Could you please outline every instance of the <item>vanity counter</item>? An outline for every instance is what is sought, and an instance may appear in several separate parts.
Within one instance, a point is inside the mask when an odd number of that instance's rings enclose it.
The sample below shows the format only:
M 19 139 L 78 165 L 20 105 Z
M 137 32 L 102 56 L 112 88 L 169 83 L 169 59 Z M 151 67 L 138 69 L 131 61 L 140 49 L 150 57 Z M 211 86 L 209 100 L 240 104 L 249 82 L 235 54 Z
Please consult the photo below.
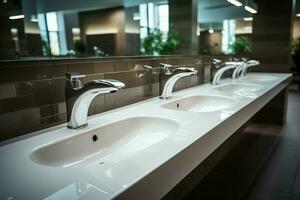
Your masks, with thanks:
M 175 92 L 170 99 L 166 100 L 155 98 L 89 117 L 89 126 L 81 129 L 75 130 L 68 129 L 65 124 L 28 134 L 26 138 L 22 137 L 3 142 L 0 147 L 0 175 L 2 182 L 0 186 L 0 199 L 110 199 L 114 198 L 127 199 L 159 199 L 166 194 L 245 123 L 269 102 L 280 92 L 285 89 L 291 80 L 291 74 L 259 73 L 249 73 L 246 77 L 236 80 L 227 79 L 217 86 L 206 84 Z M 163 131 L 159 134 L 141 136 L 137 135 L 120 148 L 116 145 L 103 148 L 108 151 L 104 156 L 96 153 L 68 165 L 54 165 L 36 162 L 33 155 L 40 148 L 90 132 L 97 130 L 117 122 L 130 119 L 133 128 L 137 118 L 150 121 L 150 126 L 153 118 L 169 121 L 170 131 Z M 182 101 L 187 98 L 195 98 L 195 96 L 213 97 L 211 99 Z M 195 102 L 207 107 L 194 107 Z M 122 135 L 122 130 L 114 129 L 113 135 L 119 130 Z M 74 151 L 79 151 L 78 146 L 74 145 Z M 97 139 L 101 143 L 101 136 Z M 256 90 L 251 89 L 252 85 Z M 153 122 L 153 127 L 157 124 Z

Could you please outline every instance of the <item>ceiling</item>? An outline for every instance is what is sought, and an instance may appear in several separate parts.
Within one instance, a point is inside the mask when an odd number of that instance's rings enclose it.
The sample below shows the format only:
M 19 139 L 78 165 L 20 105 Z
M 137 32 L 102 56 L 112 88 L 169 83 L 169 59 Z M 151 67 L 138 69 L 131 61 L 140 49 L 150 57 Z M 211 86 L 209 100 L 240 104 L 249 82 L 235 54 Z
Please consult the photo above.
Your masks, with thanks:
M 206 23 L 221 22 L 225 19 L 235 19 L 239 18 L 250 17 L 251 13 L 247 12 L 243 7 L 243 6 L 238 7 L 233 5 L 227 1 L 225 0 L 199 0 L 198 7 L 198 22 L 201 23 Z

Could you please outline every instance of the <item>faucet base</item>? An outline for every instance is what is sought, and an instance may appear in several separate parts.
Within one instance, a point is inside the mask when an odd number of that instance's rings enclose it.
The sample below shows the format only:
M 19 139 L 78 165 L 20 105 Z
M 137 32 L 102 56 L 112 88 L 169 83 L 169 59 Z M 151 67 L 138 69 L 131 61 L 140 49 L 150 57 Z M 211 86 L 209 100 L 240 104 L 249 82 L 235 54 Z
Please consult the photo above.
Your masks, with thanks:
M 72 129 L 77 129 L 82 128 L 88 126 L 88 123 L 78 126 L 75 126 L 67 125 L 67 128 Z

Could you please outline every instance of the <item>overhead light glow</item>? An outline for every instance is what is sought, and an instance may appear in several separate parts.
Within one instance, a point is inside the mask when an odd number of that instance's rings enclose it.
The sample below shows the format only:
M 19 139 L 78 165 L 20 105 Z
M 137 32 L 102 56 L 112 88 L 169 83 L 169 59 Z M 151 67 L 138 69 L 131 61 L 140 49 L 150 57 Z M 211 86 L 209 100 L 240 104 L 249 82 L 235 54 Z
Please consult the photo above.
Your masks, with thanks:
M 134 13 L 133 16 L 133 20 L 136 21 L 140 20 L 140 14 L 138 13 Z
M 80 28 L 72 28 L 72 33 L 75 34 L 80 34 Z
M 300 17 L 300 13 L 299 13 L 295 15 L 298 17 Z
M 253 17 L 246 17 L 242 19 L 245 21 L 253 21 Z
M 245 10 L 253 14 L 256 14 L 257 12 L 258 11 L 253 8 L 249 6 L 245 6 L 245 8 L 244 6 Z
M 108 28 L 94 27 L 89 27 L 91 28 L 87 28 L 85 34 L 88 35 L 106 34 L 117 34 L 118 32 L 118 28 L 110 28 L 106 27 Z
M 38 22 L 37 16 L 35 15 L 31 15 L 31 17 L 30 21 L 33 22 Z
M 19 31 L 15 28 L 11 28 L 11 33 L 13 34 L 17 34 L 18 32 Z
M 211 34 L 214 33 L 214 29 L 212 28 L 211 28 L 207 31 Z
M 240 7 L 238 6 L 242 6 L 242 3 L 237 0 L 226 0 L 229 2 L 234 5 Z
M 10 16 L 9 19 L 13 20 L 17 19 L 21 19 L 24 18 L 24 15 L 17 15 L 13 16 Z

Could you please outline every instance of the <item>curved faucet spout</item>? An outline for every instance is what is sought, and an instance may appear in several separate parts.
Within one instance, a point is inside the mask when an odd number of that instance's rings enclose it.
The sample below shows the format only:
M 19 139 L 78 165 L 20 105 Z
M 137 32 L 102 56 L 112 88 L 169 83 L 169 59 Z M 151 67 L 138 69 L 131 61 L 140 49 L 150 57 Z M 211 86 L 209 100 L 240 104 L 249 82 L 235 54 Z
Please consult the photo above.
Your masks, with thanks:
M 235 69 L 232 75 L 232 79 L 235 79 L 239 77 L 241 70 L 246 64 L 246 62 L 240 62 L 239 64 Z
M 75 129 L 82 127 L 84 127 L 88 125 L 87 120 L 89 107 L 93 99 L 97 96 L 101 94 L 104 94 L 116 92 L 120 88 L 112 87 L 108 87 L 104 88 L 97 88 L 91 89 L 86 91 L 80 95 L 78 97 L 75 101 L 72 107 L 72 109 L 68 123 L 68 128 Z
M 241 61 L 237 61 L 227 62 L 224 63 L 222 68 L 219 69 L 214 76 L 212 83 L 214 85 L 216 85 L 220 83 L 220 80 L 224 72 L 230 69 L 234 69 L 232 76 L 232 79 L 234 79 L 245 75 L 247 68 L 261 64 L 256 60 L 248 60 L 248 61 L 244 58 L 242 58 Z
M 193 68 L 185 67 L 181 67 L 174 69 L 174 70 L 171 74 L 170 71 L 167 75 L 165 72 L 161 72 L 160 76 L 167 76 L 168 79 L 167 80 L 165 84 L 162 92 L 159 98 L 162 99 L 167 99 L 172 96 L 172 91 L 176 82 L 181 78 L 197 74 L 198 71 Z
M 82 127 L 87 126 L 88 109 L 92 101 L 97 95 L 111 93 L 115 92 L 124 87 L 125 87 L 125 84 L 117 80 L 106 79 L 96 80 L 91 81 L 83 85 L 80 83 L 78 75 L 73 75 L 67 74 L 67 79 L 66 84 L 65 91 L 67 110 L 68 128 L 75 129 Z M 80 75 L 80 79 L 84 76 Z
M 241 77 L 245 76 L 248 68 L 260 65 L 260 62 L 257 60 L 250 60 L 247 62 L 247 66 L 246 66 L 242 69 L 241 70 L 241 76 L 240 74 Z
M 245 62 L 244 63 L 244 64 L 237 68 L 235 70 L 233 74 L 232 78 L 236 78 L 245 76 L 247 69 L 250 67 L 256 66 L 260 64 L 260 62 L 256 60 L 250 60 Z
M 216 85 L 220 83 L 220 80 L 225 71 L 227 71 L 227 70 L 236 68 L 237 66 L 230 63 L 227 65 L 226 65 L 218 70 L 215 75 L 212 82 L 213 85 Z

